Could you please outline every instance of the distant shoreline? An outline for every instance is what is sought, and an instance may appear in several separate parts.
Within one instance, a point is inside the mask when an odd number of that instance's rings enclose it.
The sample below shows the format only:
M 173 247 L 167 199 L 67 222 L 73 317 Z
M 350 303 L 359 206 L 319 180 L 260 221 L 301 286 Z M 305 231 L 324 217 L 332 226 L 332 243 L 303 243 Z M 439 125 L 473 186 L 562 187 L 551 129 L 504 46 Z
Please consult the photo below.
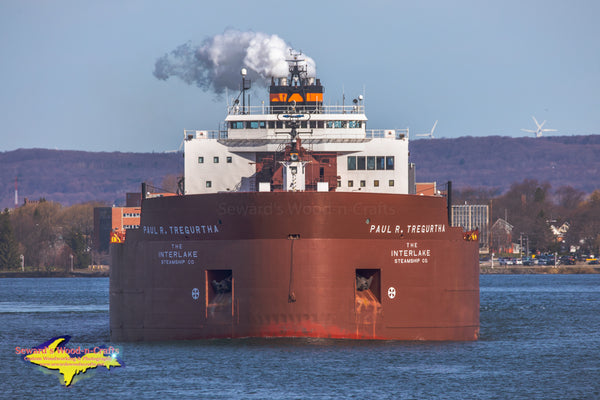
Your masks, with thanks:
M 493 268 L 488 265 L 480 265 L 480 274 L 484 275 L 485 274 L 600 274 L 600 265 L 589 265 L 583 264 L 581 265 L 573 265 L 547 266 L 496 266 Z
M 62 278 L 69 277 L 67 278 L 94 277 L 109 277 L 109 270 L 96 270 L 82 269 L 80 270 L 76 270 L 72 272 L 60 271 L 0 271 L 0 278 Z
M 551 266 L 496 266 L 492 269 L 491 266 L 482 264 L 480 270 L 480 275 L 505 274 L 600 274 L 600 265 L 562 265 L 557 267 Z M 95 270 L 81 269 L 73 272 L 59 271 L 0 271 L 0 278 L 78 278 L 85 277 L 90 278 L 105 277 L 109 277 L 110 273 L 109 270 Z

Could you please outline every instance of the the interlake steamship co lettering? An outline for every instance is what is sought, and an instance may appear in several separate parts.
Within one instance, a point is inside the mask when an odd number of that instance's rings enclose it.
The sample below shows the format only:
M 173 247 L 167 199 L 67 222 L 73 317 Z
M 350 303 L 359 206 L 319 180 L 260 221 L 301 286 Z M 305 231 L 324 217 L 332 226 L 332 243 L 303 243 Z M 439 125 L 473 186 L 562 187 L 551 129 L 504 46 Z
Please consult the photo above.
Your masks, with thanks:
M 171 243 L 169 248 L 165 250 L 159 250 L 157 255 L 159 260 L 161 264 L 195 264 L 197 257 L 198 259 L 199 254 L 197 250 L 185 250 L 183 243 Z
M 220 228 L 215 224 L 208 225 L 183 225 L 161 226 L 143 226 L 143 233 L 146 235 L 182 235 L 205 234 L 211 234 L 218 233 Z
M 189 251 L 168 250 L 166 251 L 159 251 L 158 253 L 158 257 L 161 258 L 190 258 L 188 257 L 197 258 L 198 254 L 197 250 Z
M 391 250 L 391 256 L 394 257 L 430 257 L 431 255 L 431 250 L 429 249 L 402 249 L 398 250 Z
M 406 248 L 396 249 L 391 249 L 390 254 L 395 264 L 426 264 L 430 262 L 431 253 L 431 249 L 428 248 L 424 249 L 419 248 L 419 243 L 415 241 L 409 241 L 404 244 Z

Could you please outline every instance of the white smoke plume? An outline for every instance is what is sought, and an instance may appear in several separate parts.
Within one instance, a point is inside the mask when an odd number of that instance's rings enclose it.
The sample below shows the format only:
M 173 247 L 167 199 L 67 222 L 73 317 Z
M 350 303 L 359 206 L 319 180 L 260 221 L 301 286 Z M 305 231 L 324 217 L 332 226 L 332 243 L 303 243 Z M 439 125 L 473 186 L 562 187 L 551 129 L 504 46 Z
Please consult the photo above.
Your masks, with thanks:
M 223 93 L 226 88 L 239 91 L 241 83 L 240 69 L 247 68 L 249 80 L 262 85 L 267 85 L 272 77 L 286 77 L 288 73 L 288 64 L 286 60 L 291 58 L 291 46 L 278 36 L 257 32 L 243 32 L 235 30 L 228 30 L 221 34 L 205 39 L 200 46 L 195 47 L 189 42 L 178 47 L 157 60 L 155 64 L 154 76 L 159 79 L 166 80 L 174 75 L 189 84 L 194 84 L 206 91 L 211 90 L 218 94 Z M 306 63 L 308 75 L 312 77 L 316 76 L 316 66 L 314 60 L 309 57 L 302 55 Z

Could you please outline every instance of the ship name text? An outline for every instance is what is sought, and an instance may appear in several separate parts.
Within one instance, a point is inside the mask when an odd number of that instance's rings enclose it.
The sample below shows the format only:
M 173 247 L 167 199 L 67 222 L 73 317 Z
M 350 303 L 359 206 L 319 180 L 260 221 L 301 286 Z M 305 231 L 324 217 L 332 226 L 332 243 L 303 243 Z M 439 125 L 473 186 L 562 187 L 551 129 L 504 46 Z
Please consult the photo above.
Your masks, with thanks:
M 218 233 L 219 229 L 217 225 L 213 224 L 214 225 L 183 225 L 161 226 L 152 226 L 154 225 L 142 226 L 144 235 L 182 235 L 205 234 L 211 234 Z
M 407 233 L 412 234 L 437 233 L 441 233 L 445 232 L 445 224 L 433 224 L 411 225 L 406 225 L 405 231 L 400 225 L 378 225 L 372 224 L 370 226 L 369 233 L 396 234 L 402 234 Z

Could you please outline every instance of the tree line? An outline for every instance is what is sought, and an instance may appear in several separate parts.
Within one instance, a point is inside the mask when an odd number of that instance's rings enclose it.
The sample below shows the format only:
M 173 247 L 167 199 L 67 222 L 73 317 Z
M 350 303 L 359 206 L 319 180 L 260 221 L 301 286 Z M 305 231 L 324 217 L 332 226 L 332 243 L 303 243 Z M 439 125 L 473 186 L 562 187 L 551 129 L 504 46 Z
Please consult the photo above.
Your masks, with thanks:
M 0 270 L 14 270 L 19 269 L 24 265 L 27 269 L 46 270 L 57 269 L 86 268 L 100 256 L 92 251 L 92 237 L 94 227 L 93 214 L 93 209 L 103 204 L 93 202 L 63 207 L 58 203 L 42 199 L 11 210 L 6 209 L 0 213 Z
M 512 184 L 506 193 L 500 194 L 498 189 L 476 188 L 468 188 L 454 191 L 454 204 L 490 204 L 491 225 L 500 218 L 504 219 L 513 226 L 513 241 L 518 242 L 522 233 L 528 238 L 530 252 L 552 252 L 567 253 L 573 245 L 580 254 L 600 254 L 600 190 L 596 190 L 589 194 L 569 186 L 562 186 L 553 190 L 550 184 L 532 179 L 527 179 L 521 182 Z M 553 232 L 550 226 L 559 227 L 567 222 L 568 230 L 560 240 Z
M 568 252 L 573 245 L 580 253 L 597 255 L 600 251 L 600 189 L 589 194 L 569 186 L 562 186 L 554 190 L 549 183 L 527 179 L 521 182 L 512 184 L 509 190 L 501 194 L 498 189 L 478 188 L 469 188 L 453 191 L 454 204 L 490 204 L 491 224 L 501 218 L 513 225 L 513 241 L 517 241 L 521 234 L 527 236 L 530 252 Z M 49 270 L 55 268 L 68 270 L 72 264 L 74 268 L 84 268 L 93 263 L 99 263 L 105 255 L 94 252 L 92 240 L 94 227 L 93 209 L 104 205 L 96 201 L 64 207 L 58 203 L 42 199 L 37 202 L 31 202 L 12 210 L 5 209 L 0 215 L 0 270 L 21 269 L 22 255 L 26 267 Z M 552 232 L 551 225 L 560 226 L 566 222 L 569 228 L 560 242 Z

